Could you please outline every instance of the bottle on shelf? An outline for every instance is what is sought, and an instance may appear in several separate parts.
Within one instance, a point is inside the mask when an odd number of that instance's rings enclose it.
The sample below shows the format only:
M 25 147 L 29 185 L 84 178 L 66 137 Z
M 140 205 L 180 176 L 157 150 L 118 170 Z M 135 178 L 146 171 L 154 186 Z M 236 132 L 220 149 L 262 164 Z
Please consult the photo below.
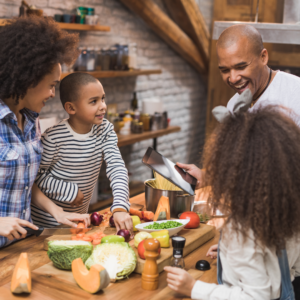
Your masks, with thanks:
M 138 108 L 138 100 L 136 96 L 136 92 L 134 92 L 134 96 L 131 102 L 131 107 L 133 111 L 137 110 Z

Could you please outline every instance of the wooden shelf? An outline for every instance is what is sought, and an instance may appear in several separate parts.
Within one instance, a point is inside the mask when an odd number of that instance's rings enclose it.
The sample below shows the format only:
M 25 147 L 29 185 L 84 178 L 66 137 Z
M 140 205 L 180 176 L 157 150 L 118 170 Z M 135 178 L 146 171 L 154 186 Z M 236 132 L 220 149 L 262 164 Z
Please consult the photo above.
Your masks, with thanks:
M 163 72 L 159 69 L 154 69 L 152 70 L 143 70 L 123 71 L 101 71 L 85 72 L 95 77 L 96 78 L 105 78 L 124 77 L 129 77 L 145 75 L 157 74 L 161 74 Z M 62 73 L 61 78 L 62 79 L 68 75 L 72 73 L 73 72 L 69 73 Z
M 118 146 L 120 147 L 130 145 L 143 140 L 151 139 L 163 136 L 171 133 L 178 132 L 182 129 L 178 126 L 169 126 L 168 128 L 154 131 L 148 131 L 141 134 L 137 134 L 123 135 L 118 134 Z
M 99 25 L 89 25 L 85 24 L 69 23 L 62 23 L 58 22 L 57 24 L 59 25 L 61 29 L 69 30 L 86 31 L 103 31 L 107 32 L 110 31 L 110 27 L 109 26 Z M 0 26 L 5 26 L 3 25 L 7 24 L 5 23 L 11 19 L 0 19 Z
M 87 31 L 103 31 L 107 32 L 110 31 L 110 27 L 109 26 L 97 25 L 78 24 L 76 23 L 62 23 L 58 22 L 60 28 L 67 30 Z

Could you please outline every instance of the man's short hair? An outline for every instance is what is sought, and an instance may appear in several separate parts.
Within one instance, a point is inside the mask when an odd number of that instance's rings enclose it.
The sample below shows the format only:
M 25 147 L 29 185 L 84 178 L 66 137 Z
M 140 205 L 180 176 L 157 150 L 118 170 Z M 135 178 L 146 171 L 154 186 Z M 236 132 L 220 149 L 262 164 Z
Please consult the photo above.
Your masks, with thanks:
M 60 83 L 60 98 L 63 106 L 64 108 L 65 103 L 68 102 L 75 102 L 80 96 L 80 91 L 82 87 L 82 86 L 86 85 L 90 83 L 96 83 L 100 81 L 88 73 L 76 72 L 65 77 Z
M 261 35 L 258 31 L 257 29 L 250 25 L 240 24 L 236 25 L 234 25 L 224 30 L 220 36 L 217 42 L 217 47 L 223 48 L 227 48 L 231 46 L 240 40 L 241 38 L 246 37 L 249 42 L 249 43 L 252 48 L 253 53 L 256 55 L 260 55 L 260 54 L 264 48 L 262 39 Z

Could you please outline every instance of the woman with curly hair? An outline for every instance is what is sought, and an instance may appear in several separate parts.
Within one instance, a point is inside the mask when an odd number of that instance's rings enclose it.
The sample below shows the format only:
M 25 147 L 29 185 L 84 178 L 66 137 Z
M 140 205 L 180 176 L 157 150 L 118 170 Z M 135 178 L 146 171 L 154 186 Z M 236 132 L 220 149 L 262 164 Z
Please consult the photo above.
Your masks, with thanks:
M 300 276 L 300 243 L 299 239 L 300 227 L 300 129 L 287 114 L 283 113 L 284 109 L 279 110 L 272 107 L 267 107 L 250 112 L 242 112 L 233 115 L 229 114 L 212 135 L 206 145 L 203 157 L 203 165 L 206 171 L 205 178 L 206 184 L 211 186 L 211 204 L 214 209 L 223 207 L 227 207 L 230 211 L 230 215 L 226 222 L 222 231 L 218 249 L 218 281 L 220 285 L 206 283 L 194 280 L 186 271 L 169 267 L 165 268 L 168 273 L 167 281 L 172 289 L 196 299 L 205 299 L 223 300 L 227 299 L 246 300 L 295 299 L 292 282 L 296 277 Z M 298 283 L 294 289 L 297 296 Z
M 31 222 L 31 204 L 40 208 L 54 216 L 57 222 L 73 226 L 77 225 L 71 221 L 81 220 L 88 224 L 89 220 L 88 215 L 66 213 L 43 194 L 34 183 L 38 171 L 42 150 L 40 139 L 41 135 L 38 116 L 40 111 L 47 101 L 55 96 L 55 86 L 60 80 L 62 63 L 71 64 L 77 57 L 78 36 L 61 30 L 55 22 L 49 18 L 30 17 L 14 19 L 0 30 L 0 142 L 0 247 L 7 245 L 16 239 L 24 238 L 27 232 L 23 227 L 37 228 Z

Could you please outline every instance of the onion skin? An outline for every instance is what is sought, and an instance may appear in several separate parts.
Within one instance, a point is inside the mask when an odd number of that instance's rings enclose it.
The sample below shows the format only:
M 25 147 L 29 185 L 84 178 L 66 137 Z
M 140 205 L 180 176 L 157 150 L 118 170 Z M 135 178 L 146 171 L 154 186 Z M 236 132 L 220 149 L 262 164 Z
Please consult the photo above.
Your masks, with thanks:
M 109 220 L 109 223 L 111 227 L 117 227 L 115 225 L 113 216 L 111 216 Z
M 130 235 L 131 237 L 130 231 L 129 231 L 125 229 L 120 229 L 117 233 L 117 235 L 121 236 L 125 238 L 125 242 L 127 242 L 127 244 L 130 240 Z
M 90 217 L 91 223 L 91 224 L 95 226 L 99 226 L 101 223 L 103 219 L 102 215 L 101 215 L 97 212 L 93 212 L 95 213 L 92 213 Z

